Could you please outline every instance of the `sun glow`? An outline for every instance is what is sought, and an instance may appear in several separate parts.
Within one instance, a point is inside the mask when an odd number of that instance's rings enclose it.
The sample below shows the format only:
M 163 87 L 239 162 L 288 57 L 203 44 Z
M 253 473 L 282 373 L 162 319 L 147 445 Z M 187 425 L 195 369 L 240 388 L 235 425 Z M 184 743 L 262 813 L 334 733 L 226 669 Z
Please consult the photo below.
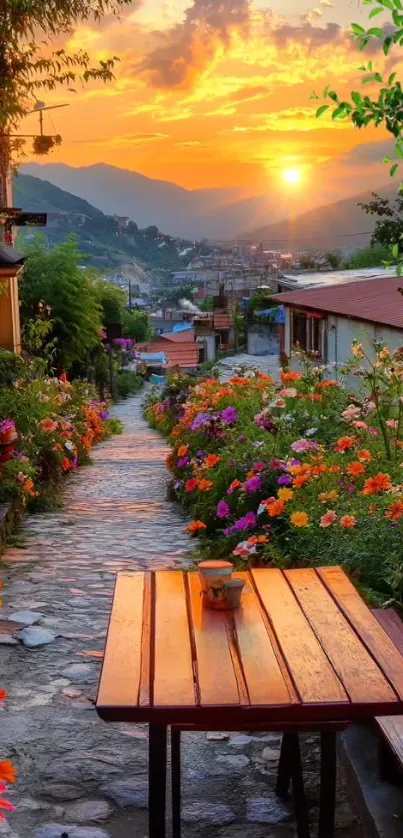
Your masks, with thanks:
M 292 167 L 294 168 L 288 168 L 284 169 L 282 173 L 282 177 L 285 183 L 289 185 L 296 185 L 300 183 L 302 179 L 302 171 L 298 168 Z

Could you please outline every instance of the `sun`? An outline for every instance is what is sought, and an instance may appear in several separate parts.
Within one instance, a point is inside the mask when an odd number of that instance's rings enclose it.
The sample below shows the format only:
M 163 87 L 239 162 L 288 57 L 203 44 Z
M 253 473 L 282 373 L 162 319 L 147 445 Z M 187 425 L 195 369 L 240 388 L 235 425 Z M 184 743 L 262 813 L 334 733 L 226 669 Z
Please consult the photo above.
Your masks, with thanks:
M 282 173 L 282 177 L 285 183 L 289 185 L 297 185 L 301 182 L 302 178 L 302 171 L 298 168 L 294 167 L 292 168 L 288 168 L 284 169 Z

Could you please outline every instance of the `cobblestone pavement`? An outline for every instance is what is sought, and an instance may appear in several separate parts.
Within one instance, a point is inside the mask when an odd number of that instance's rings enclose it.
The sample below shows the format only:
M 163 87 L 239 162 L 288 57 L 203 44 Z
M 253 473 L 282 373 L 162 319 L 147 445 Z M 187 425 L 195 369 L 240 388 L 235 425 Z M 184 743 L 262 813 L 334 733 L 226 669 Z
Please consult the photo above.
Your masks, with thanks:
M 184 531 L 185 520 L 177 506 L 166 499 L 165 443 L 142 420 L 140 396 L 118 405 L 113 412 L 124 422 L 125 433 L 99 446 L 94 453 L 94 464 L 69 478 L 62 511 L 26 517 L 21 532 L 27 545 L 6 550 L 2 572 L 5 583 L 4 609 L 0 614 L 0 685 L 8 689 L 10 699 L 0 716 L 0 752 L 14 759 L 21 778 L 11 793 L 18 807 L 0 831 L 9 838 L 145 838 L 147 834 L 147 731 L 143 725 L 105 725 L 95 713 L 94 702 L 116 570 L 122 569 L 181 567 L 189 563 L 190 541 Z M 295 834 L 290 806 L 276 799 L 273 792 L 275 768 L 279 750 L 278 735 L 197 734 L 184 735 L 184 838 L 292 838 Z M 346 798 L 342 780 L 339 795 L 337 838 L 363 838 L 363 832 Z M 307 787 L 313 802 L 312 816 L 315 820 L 317 741 L 313 738 L 306 742 Z M 14 639 L 22 628 L 24 641 Z

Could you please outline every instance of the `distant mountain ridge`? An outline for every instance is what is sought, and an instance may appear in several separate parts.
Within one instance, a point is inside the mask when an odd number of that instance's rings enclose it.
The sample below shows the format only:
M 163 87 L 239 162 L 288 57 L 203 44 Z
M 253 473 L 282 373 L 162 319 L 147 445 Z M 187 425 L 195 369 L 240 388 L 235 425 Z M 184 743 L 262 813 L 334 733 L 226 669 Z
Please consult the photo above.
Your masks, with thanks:
M 243 197 L 239 189 L 201 189 L 189 190 L 167 181 L 152 179 L 136 172 L 122 169 L 101 163 L 86 167 L 76 168 L 61 164 L 47 164 L 29 163 L 21 167 L 22 172 L 47 180 L 59 187 L 84 199 L 107 214 L 129 217 L 142 228 L 154 224 L 170 235 L 195 240 L 206 238 L 211 240 L 232 239 L 240 231 L 253 229 L 270 217 L 274 223 L 287 216 L 291 205 L 295 204 L 295 196 L 283 190 L 274 195 L 268 187 L 262 194 L 250 197 Z M 308 193 L 300 193 L 298 200 L 301 213 L 312 204 Z
M 161 233 L 155 225 L 143 230 L 138 228 L 134 222 L 122 227 L 117 220 L 95 208 L 88 202 L 44 180 L 25 174 L 18 174 L 14 179 L 14 204 L 29 212 L 45 212 L 49 215 L 47 227 L 28 231 L 25 227 L 25 236 L 31 237 L 36 233 L 43 233 L 50 244 L 54 245 L 65 240 L 68 235 L 76 235 L 80 248 L 88 257 L 88 264 L 103 270 L 118 268 L 125 264 L 136 263 L 141 267 L 151 270 L 161 270 L 170 271 L 184 267 L 186 263 L 180 258 L 179 253 L 183 243 Z
M 368 191 L 340 201 L 315 208 L 298 216 L 290 221 L 283 221 L 251 231 L 246 231 L 236 238 L 240 241 L 260 241 L 269 249 L 317 249 L 326 250 L 343 249 L 354 250 L 369 244 L 371 236 L 376 220 L 374 216 L 365 214 L 362 208 L 357 205 L 361 202 L 366 203 L 371 199 L 372 191 Z M 396 197 L 397 187 L 388 184 L 384 187 L 373 189 L 379 194 L 391 200 Z

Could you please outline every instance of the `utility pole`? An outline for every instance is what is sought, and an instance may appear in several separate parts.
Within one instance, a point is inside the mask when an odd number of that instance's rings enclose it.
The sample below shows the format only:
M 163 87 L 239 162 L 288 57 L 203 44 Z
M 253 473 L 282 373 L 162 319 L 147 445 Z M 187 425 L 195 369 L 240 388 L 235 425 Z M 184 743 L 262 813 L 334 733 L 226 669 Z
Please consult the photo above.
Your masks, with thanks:
M 0 131 L 0 214 L 4 210 L 13 206 L 11 165 L 10 156 L 10 138 L 8 133 L 3 127 Z M 0 242 L 13 246 L 13 237 L 8 224 L 0 225 Z

